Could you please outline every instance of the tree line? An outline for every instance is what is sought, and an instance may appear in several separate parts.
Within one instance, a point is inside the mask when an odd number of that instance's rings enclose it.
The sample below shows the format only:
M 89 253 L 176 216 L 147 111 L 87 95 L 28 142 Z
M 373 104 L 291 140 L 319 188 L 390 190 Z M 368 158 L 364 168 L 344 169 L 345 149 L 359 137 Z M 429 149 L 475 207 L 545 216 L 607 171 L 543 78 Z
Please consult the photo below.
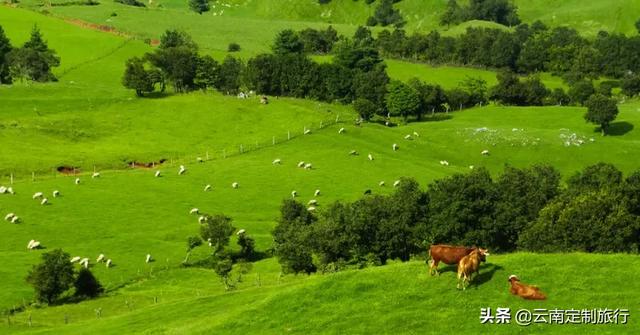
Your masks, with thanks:
M 38 27 L 34 26 L 31 32 L 29 40 L 24 43 L 22 47 L 16 47 L 12 46 L 1 25 L 0 28 L 0 84 L 11 84 L 14 79 L 26 80 L 42 82 L 55 81 L 57 80 L 51 69 L 60 65 L 60 60 L 55 51 L 49 48 Z
M 513 26 L 519 24 L 520 20 L 517 13 L 517 6 L 508 0 L 469 0 L 468 6 L 460 6 L 456 0 L 449 0 L 445 10 L 440 17 L 440 25 L 445 25 L 449 26 L 453 24 L 457 24 L 471 20 L 480 20 L 491 21 L 508 26 Z
M 456 174 L 433 182 L 423 191 L 415 180 L 404 178 L 397 189 L 390 195 L 367 195 L 352 203 L 336 201 L 317 215 L 295 200 L 283 200 L 278 221 L 273 231 L 274 250 L 284 273 L 303 273 L 335 271 L 348 267 L 359 267 L 382 264 L 394 259 L 405 261 L 414 256 L 424 256 L 429 245 L 439 243 L 485 247 L 497 252 L 510 252 L 518 250 L 540 252 L 623 252 L 638 253 L 640 245 L 640 169 L 625 178 L 612 164 L 600 163 L 585 168 L 568 179 L 566 187 L 562 187 L 560 173 L 551 166 L 538 165 L 527 168 L 506 167 L 500 176 L 493 178 L 485 168 L 479 168 L 465 174 Z

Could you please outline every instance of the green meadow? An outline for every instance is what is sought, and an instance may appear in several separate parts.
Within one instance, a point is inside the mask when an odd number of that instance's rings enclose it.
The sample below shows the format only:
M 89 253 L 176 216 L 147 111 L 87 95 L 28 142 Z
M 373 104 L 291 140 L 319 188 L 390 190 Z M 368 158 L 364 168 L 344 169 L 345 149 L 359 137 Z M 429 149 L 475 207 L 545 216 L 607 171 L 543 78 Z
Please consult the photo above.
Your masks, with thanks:
M 639 169 L 636 153 L 640 152 L 640 101 L 625 101 L 608 137 L 583 120 L 584 107 L 505 107 L 488 105 L 390 128 L 373 122 L 356 127 L 352 106 L 273 97 L 268 105 L 260 105 L 256 97 L 244 99 L 203 91 L 140 99 L 120 85 L 125 60 L 153 49 L 142 40 L 157 37 L 167 28 L 181 28 L 193 35 L 203 52 L 222 58 L 230 41 L 241 44 L 243 58 L 268 50 L 274 35 L 281 29 L 325 28 L 330 23 L 341 33 L 350 35 L 372 12 L 362 1 L 336 1 L 323 7 L 310 0 L 212 1 L 212 12 L 199 15 L 189 12 L 185 1 L 155 1 L 147 8 L 134 8 L 103 0 L 98 6 L 56 6 L 44 9 L 37 0 L 24 0 L 17 9 L 0 5 L 0 23 L 15 46 L 24 42 L 35 23 L 63 60 L 55 72 L 59 82 L 43 84 L 20 82 L 0 89 L 0 185 L 8 186 L 13 174 L 15 195 L 0 195 L 0 216 L 15 212 L 23 221 L 19 224 L 0 223 L 0 312 L 27 305 L 14 315 L 0 314 L 0 334 L 119 334 L 374 333 L 500 333 L 632 334 L 640 332 L 637 318 L 640 287 L 629 275 L 640 270 L 638 255 L 558 254 L 519 253 L 490 256 L 476 284 L 463 292 L 455 289 L 455 267 L 447 267 L 440 277 L 430 277 L 423 259 L 325 275 L 282 275 L 276 257 L 256 261 L 234 290 L 227 292 L 213 270 L 182 266 L 186 237 L 199 234 L 197 217 L 188 213 L 191 208 L 231 216 L 235 227 L 246 229 L 262 252 L 270 248 L 281 201 L 296 190 L 305 204 L 319 188 L 319 211 L 335 200 L 354 201 L 370 188 L 376 194 L 390 194 L 393 188 L 377 186 L 405 176 L 417 178 L 423 188 L 435 179 L 483 166 L 496 176 L 507 165 L 522 167 L 545 162 L 559 169 L 565 179 L 583 167 L 602 161 L 613 163 L 626 174 Z M 24 280 L 29 269 L 40 260 L 40 254 L 57 248 L 92 260 L 92 270 L 108 291 L 102 298 L 77 303 L 46 307 L 29 305 L 34 291 Z M 583 2 L 538 0 L 517 2 L 524 22 L 539 19 L 551 25 L 568 24 L 591 36 L 601 29 L 631 34 L 639 5 L 633 0 Z M 534 308 L 631 308 L 630 323 L 624 325 L 480 325 L 480 307 Z M 451 89 L 468 76 L 483 78 L 489 86 L 496 83 L 495 71 L 385 60 L 391 77 L 405 81 L 413 77 Z M 446 1 L 403 0 L 398 6 L 407 16 L 409 30 L 430 31 Z M 546 302 L 525 301 L 509 294 L 507 277 L 515 273 L 525 282 L 539 285 L 549 298 Z M 68 22 L 73 19 L 114 26 L 129 37 L 96 31 Z M 57 166 L 78 166 L 81 182 L 55 172 Z M 150 162 L 168 159 L 153 169 L 130 169 L 128 161 Z M 547 87 L 566 87 L 558 77 L 540 74 Z M 112 269 L 93 262 L 101 252 L 114 261 Z M 31 195 L 43 191 L 51 203 L 42 207 Z M 45 249 L 28 251 L 26 245 L 31 238 L 41 241 Z M 194 260 L 205 258 L 208 252 L 202 246 L 190 257 Z M 298 161 L 313 162 L 313 170 L 297 168 Z M 409 142 L 403 136 L 416 132 L 420 135 Z M 186 166 L 187 174 L 178 175 L 178 165 Z M 151 254 L 156 261 L 145 264 L 145 254 Z M 100 178 L 90 178 L 94 168 L 102 173 Z M 51 198 L 52 190 L 60 190 L 61 197 Z M 278 157 L 283 165 L 271 164 Z M 196 157 L 209 158 L 201 164 Z

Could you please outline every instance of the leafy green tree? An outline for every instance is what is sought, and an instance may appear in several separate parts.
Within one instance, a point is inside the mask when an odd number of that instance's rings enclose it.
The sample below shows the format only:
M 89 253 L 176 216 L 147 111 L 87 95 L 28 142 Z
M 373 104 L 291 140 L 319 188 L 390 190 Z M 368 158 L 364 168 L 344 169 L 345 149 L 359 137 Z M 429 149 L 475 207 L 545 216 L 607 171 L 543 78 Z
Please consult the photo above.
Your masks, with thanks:
M 28 283 L 34 287 L 37 300 L 49 304 L 55 302 L 61 294 L 68 290 L 74 284 L 74 276 L 73 265 L 70 261 L 70 256 L 59 248 L 41 255 L 42 262 L 31 269 L 26 279 Z
M 286 29 L 279 32 L 276 37 L 273 44 L 272 49 L 275 54 L 279 54 L 302 53 L 305 47 L 303 43 L 300 39 L 299 34 L 294 31 L 290 29 Z
M 630 75 L 625 77 L 622 81 L 621 87 L 624 94 L 630 97 L 636 96 L 640 91 L 640 75 L 635 74 L 637 75 Z
M 337 43 L 334 49 L 335 52 L 333 62 L 337 65 L 347 69 L 358 70 L 365 72 L 368 72 L 380 66 L 382 62 L 379 52 L 375 48 L 358 45 L 349 40 L 344 40 Z
M 403 19 L 398 9 L 393 8 L 393 0 L 380 0 L 378 5 L 374 12 L 373 17 L 376 23 L 380 24 L 381 26 L 385 26 L 393 24 L 397 26 L 400 26 L 404 24 Z
M 525 97 L 525 104 L 528 106 L 542 106 L 549 93 L 550 95 L 549 91 L 540 80 L 538 76 L 533 76 L 526 79 L 522 84 Z
M 355 32 L 353 37 L 353 41 L 356 45 L 366 47 L 373 47 L 375 42 L 375 41 L 372 35 L 371 30 L 366 27 L 360 26 L 358 26 Z
M 573 103 L 585 105 L 586 101 L 595 93 L 595 89 L 591 81 L 585 80 L 580 80 L 571 85 L 568 93 Z
M 511 105 L 525 105 L 527 100 L 527 95 L 524 87 L 520 82 L 519 77 L 514 73 L 510 71 L 502 71 L 497 74 L 498 84 L 491 88 L 491 98 L 504 104 Z
M 237 52 L 241 50 L 241 46 L 237 43 L 234 42 L 230 43 L 229 44 L 227 50 L 229 52 Z
M 6 36 L 2 26 L 0 26 L 0 84 L 11 84 L 12 81 L 9 69 L 8 56 L 12 48 L 10 41 Z
M 199 14 L 201 14 L 210 10 L 208 0 L 189 0 L 189 6 L 191 10 Z
M 445 11 L 441 14 L 439 23 L 448 27 L 453 24 L 456 24 L 462 21 L 463 14 L 462 9 L 458 4 L 456 0 L 448 0 L 447 5 Z
M 570 194 L 575 194 L 592 192 L 606 188 L 617 188 L 622 181 L 622 172 L 613 165 L 609 163 L 600 162 L 594 165 L 585 167 L 582 171 L 575 174 L 570 177 L 567 182 L 568 186 L 567 192 Z
M 13 49 L 8 55 L 9 69 L 12 77 L 19 78 L 24 78 L 28 80 L 43 82 L 57 80 L 51 71 L 51 68 L 59 66 L 60 60 L 54 50 L 48 48 L 46 41 L 44 41 L 41 33 L 38 27 L 34 26 L 31 32 L 30 39 L 20 48 Z
M 312 230 L 312 225 L 317 219 L 309 212 L 305 206 L 300 203 L 293 200 L 284 200 L 280 209 L 280 217 L 272 233 L 274 238 L 274 250 L 282 269 L 283 273 L 311 273 L 316 271 L 316 267 L 313 263 L 312 253 L 313 249 L 311 242 Z
M 319 265 L 323 271 L 333 268 L 339 268 L 341 264 L 351 261 L 353 257 L 351 252 L 352 236 L 348 232 L 348 228 L 351 223 L 351 212 L 348 204 L 344 204 L 340 202 L 335 202 L 328 207 L 317 222 L 313 224 L 313 236 L 312 240 L 314 250 L 318 257 Z
M 220 278 L 224 285 L 226 290 L 230 290 L 234 288 L 234 284 L 230 281 L 230 274 L 233 268 L 233 261 L 231 256 L 229 252 L 223 249 L 217 253 L 211 256 L 213 264 L 213 269 Z
M 75 295 L 82 297 L 92 298 L 96 297 L 101 294 L 104 290 L 102 286 L 98 280 L 89 269 L 81 268 L 78 273 L 74 282 L 75 291 Z
M 606 130 L 611 122 L 617 117 L 619 111 L 618 110 L 616 99 L 609 98 L 600 94 L 594 94 L 586 101 L 585 106 L 587 107 L 587 111 L 584 117 L 586 121 L 599 125 L 601 130 L 602 136 L 606 135 Z
M 420 99 L 416 91 L 408 85 L 400 81 L 394 80 L 389 83 L 388 89 L 388 93 L 386 97 L 386 105 L 388 110 L 391 115 L 402 116 L 405 121 L 412 115 L 416 115 L 420 112 L 421 104 Z
M 187 240 L 187 251 L 184 261 L 183 259 L 183 264 L 187 264 L 193 250 L 194 249 L 199 246 L 202 245 L 202 240 L 200 237 L 196 236 L 189 236 Z
M 390 79 L 385 70 L 384 66 L 381 64 L 371 70 L 366 72 L 362 71 L 355 71 L 355 74 L 352 79 L 353 83 L 353 88 L 356 98 L 363 98 L 373 102 L 377 109 L 377 113 L 382 114 L 385 110 L 385 101 L 387 93 L 387 84 L 389 83 Z
M 355 110 L 359 115 L 362 119 L 367 120 L 374 116 L 377 111 L 377 108 L 374 103 L 367 99 L 363 98 L 358 98 L 353 102 L 353 106 Z
M 460 88 L 467 92 L 469 98 L 468 103 L 472 105 L 485 104 L 487 103 L 487 90 L 486 81 L 479 77 L 475 77 L 467 76 L 459 85 Z
M 557 105 L 561 106 L 569 104 L 571 100 L 567 93 L 561 88 L 557 87 L 552 90 L 548 98 L 548 101 L 550 105 Z
M 420 120 L 422 115 L 423 111 L 432 113 L 439 112 L 443 111 L 443 105 L 447 102 L 445 93 L 443 89 L 438 85 L 432 85 L 426 84 L 422 82 L 417 78 L 413 78 L 408 81 L 408 85 L 412 87 L 418 94 L 420 98 L 421 102 L 421 107 L 417 115 L 418 120 Z
M 250 236 L 244 232 L 238 234 L 238 238 L 237 243 L 240 247 L 239 258 L 247 260 L 252 260 L 255 255 L 255 240 Z
M 225 57 L 225 58 L 222 64 L 221 64 L 217 82 L 216 81 L 215 87 L 221 92 L 228 94 L 236 94 L 239 90 L 241 83 L 241 75 L 244 66 L 241 60 L 240 60 L 229 55 Z
M 214 88 L 218 78 L 220 70 L 220 66 L 218 62 L 210 56 L 206 55 L 198 58 L 196 67 L 196 71 L 194 79 L 194 84 L 203 90 L 205 90 L 208 88 Z
M 127 60 L 125 66 L 125 72 L 122 81 L 124 87 L 135 90 L 137 96 L 141 97 L 145 93 L 152 92 L 154 88 L 153 82 L 148 71 L 145 68 L 144 61 L 136 56 Z
M 202 239 L 210 243 L 213 249 L 214 254 L 218 253 L 228 246 L 230 237 L 236 229 L 231 223 L 232 219 L 222 214 L 218 214 L 213 216 L 205 215 L 204 223 L 200 227 L 200 234 Z
M 172 85 L 176 92 L 183 92 L 188 91 L 197 87 L 194 83 L 199 59 L 198 52 L 198 47 L 186 32 L 178 30 L 167 30 L 161 37 L 160 47 L 153 52 L 145 55 L 146 59 L 154 66 L 162 71 L 163 75 Z

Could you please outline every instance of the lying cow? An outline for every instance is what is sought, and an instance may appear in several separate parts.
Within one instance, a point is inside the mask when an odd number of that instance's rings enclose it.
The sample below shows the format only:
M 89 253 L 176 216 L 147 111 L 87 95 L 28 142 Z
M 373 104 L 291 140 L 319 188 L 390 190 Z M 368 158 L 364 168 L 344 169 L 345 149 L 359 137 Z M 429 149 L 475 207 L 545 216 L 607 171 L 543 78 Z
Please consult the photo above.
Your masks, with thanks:
M 441 261 L 446 264 L 451 265 L 458 264 L 461 259 L 465 256 L 471 253 L 475 248 L 466 247 L 462 246 L 440 245 L 431 245 L 429 251 L 429 255 L 431 259 L 429 262 L 429 270 L 430 276 L 434 274 L 439 275 L 439 272 L 437 270 L 438 265 Z M 481 262 L 487 261 L 483 254 Z M 483 249 L 486 252 L 487 251 Z
M 546 296 L 542 293 L 538 287 L 533 285 L 527 285 L 520 282 L 519 278 L 515 275 L 509 276 L 509 281 L 511 285 L 510 291 L 513 295 L 517 295 L 525 299 L 530 300 L 545 300 Z
M 485 256 L 490 254 L 485 250 L 487 249 L 474 248 L 472 252 L 462 258 L 458 263 L 457 276 L 458 280 L 457 287 L 459 289 L 462 283 L 462 289 L 465 290 L 471 280 L 471 276 L 475 273 L 479 273 L 479 267 Z

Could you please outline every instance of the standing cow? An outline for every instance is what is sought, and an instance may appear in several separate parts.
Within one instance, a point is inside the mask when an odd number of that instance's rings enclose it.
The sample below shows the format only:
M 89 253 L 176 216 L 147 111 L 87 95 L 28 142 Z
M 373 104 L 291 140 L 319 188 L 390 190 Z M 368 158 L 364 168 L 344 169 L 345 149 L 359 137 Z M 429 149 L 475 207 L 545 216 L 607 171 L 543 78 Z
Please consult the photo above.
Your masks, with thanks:
M 457 287 L 460 288 L 460 284 L 462 284 L 462 289 L 465 290 L 471 280 L 471 276 L 475 273 L 479 273 L 479 269 L 480 263 L 484 261 L 486 255 L 490 254 L 485 250 L 487 249 L 474 248 L 472 252 L 461 259 L 458 264 L 457 274 L 458 282 Z
M 429 255 L 431 259 L 429 262 L 429 271 L 430 275 L 439 275 L 437 268 L 440 261 L 446 264 L 451 265 L 458 264 L 462 258 L 471 253 L 475 248 L 473 247 L 456 246 L 446 245 L 431 245 L 429 251 Z M 486 259 L 483 254 L 480 261 L 484 262 Z M 483 249 L 485 252 L 487 251 Z

